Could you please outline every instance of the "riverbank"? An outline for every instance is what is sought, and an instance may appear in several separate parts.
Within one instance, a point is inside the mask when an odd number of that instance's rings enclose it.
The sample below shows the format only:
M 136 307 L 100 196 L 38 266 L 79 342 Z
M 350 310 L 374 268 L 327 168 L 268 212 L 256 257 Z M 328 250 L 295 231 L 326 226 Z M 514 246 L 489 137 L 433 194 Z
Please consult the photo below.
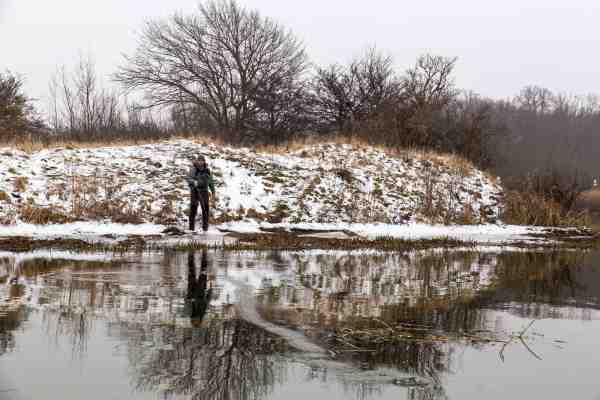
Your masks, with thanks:
M 598 243 L 598 237 L 590 230 L 574 228 L 549 228 L 495 224 L 475 225 L 438 225 L 413 223 L 401 225 L 381 224 L 325 224 L 313 223 L 283 224 L 260 223 L 253 221 L 225 223 L 211 227 L 210 231 L 192 233 L 175 227 L 157 224 L 128 224 L 84 222 L 44 225 L 23 224 L 8 226 L 0 226 L 0 250 L 11 251 L 23 251 L 42 248 L 57 248 L 79 250 L 189 249 L 220 248 L 227 250 L 254 249 L 258 250 L 351 249 L 408 250 L 438 247 L 485 246 L 552 247 L 558 246 L 591 247 Z

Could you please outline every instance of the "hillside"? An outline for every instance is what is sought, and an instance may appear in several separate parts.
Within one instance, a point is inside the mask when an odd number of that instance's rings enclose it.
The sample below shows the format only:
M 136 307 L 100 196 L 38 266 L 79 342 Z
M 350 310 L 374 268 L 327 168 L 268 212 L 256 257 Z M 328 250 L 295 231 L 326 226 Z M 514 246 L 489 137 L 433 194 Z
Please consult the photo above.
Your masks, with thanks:
M 210 167 L 215 177 L 218 197 L 212 217 L 214 223 L 244 220 L 292 223 L 306 222 L 329 223 L 383 223 L 400 224 L 412 222 L 469 224 L 494 222 L 498 221 L 501 187 L 489 177 L 466 163 L 451 157 L 435 156 L 409 152 L 393 157 L 376 148 L 334 144 L 305 146 L 285 154 L 270 154 L 184 140 L 174 140 L 168 142 L 135 146 L 80 149 L 49 149 L 30 154 L 12 149 L 0 149 L 0 224 L 9 225 L 26 222 L 39 224 L 94 220 L 130 223 L 182 224 L 186 221 L 189 193 L 183 177 L 188 172 L 190 156 L 201 154 L 208 158 Z

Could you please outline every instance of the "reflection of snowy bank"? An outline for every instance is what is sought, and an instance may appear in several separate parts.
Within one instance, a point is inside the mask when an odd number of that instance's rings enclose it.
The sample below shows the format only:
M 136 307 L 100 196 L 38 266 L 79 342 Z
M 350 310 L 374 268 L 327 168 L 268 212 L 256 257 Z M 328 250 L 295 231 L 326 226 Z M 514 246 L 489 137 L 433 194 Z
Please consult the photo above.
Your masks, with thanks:
M 378 315 L 379 307 L 400 302 L 414 304 L 422 297 L 473 295 L 481 288 L 489 284 L 493 271 L 495 257 L 493 253 L 451 252 L 433 250 L 403 254 L 386 254 L 373 251 L 241 252 L 208 251 L 204 261 L 200 252 L 192 255 L 196 268 L 206 262 L 207 287 L 212 289 L 209 309 L 219 314 L 226 308 L 239 302 L 239 289 L 252 288 L 263 301 L 273 305 L 315 309 L 333 301 L 366 315 Z M 50 252 L 39 251 L 28 253 L 0 253 L 0 275 L 17 281 L 25 287 L 21 300 L 31 306 L 57 310 L 68 307 L 96 315 L 103 315 L 113 320 L 130 319 L 141 321 L 178 323 L 185 315 L 185 306 L 190 276 L 187 253 L 150 253 L 138 254 Z M 11 285 L 8 281 L 2 288 L 5 298 L 9 297 L 6 289 Z M 432 271 L 424 276 L 425 267 Z M 196 277 L 201 271 L 195 269 Z
M 18 282 L 21 287 L 17 301 L 33 307 L 58 310 L 62 307 L 69 307 L 116 320 L 186 324 L 190 295 L 188 282 L 201 274 L 206 275 L 206 290 L 210 290 L 209 314 L 221 317 L 231 316 L 240 300 L 240 289 L 249 288 L 255 292 L 260 310 L 283 309 L 308 313 L 313 317 L 343 319 L 356 316 L 381 317 L 391 307 L 414 308 L 429 304 L 433 307 L 445 307 L 453 302 L 474 299 L 489 288 L 498 293 L 496 303 L 502 302 L 500 296 L 505 285 L 510 287 L 548 275 L 563 267 L 563 260 L 547 253 L 482 247 L 477 249 L 449 250 L 438 249 L 402 253 L 385 253 L 372 250 L 360 251 L 335 251 L 253 252 L 249 251 L 235 252 L 212 251 L 191 253 L 172 252 L 122 253 L 80 253 L 56 251 L 38 251 L 26 253 L 0 253 L 0 296 L 7 301 L 11 296 L 8 290 Z M 195 269 L 190 273 L 189 258 L 191 254 Z M 518 278 L 530 270 L 532 277 Z

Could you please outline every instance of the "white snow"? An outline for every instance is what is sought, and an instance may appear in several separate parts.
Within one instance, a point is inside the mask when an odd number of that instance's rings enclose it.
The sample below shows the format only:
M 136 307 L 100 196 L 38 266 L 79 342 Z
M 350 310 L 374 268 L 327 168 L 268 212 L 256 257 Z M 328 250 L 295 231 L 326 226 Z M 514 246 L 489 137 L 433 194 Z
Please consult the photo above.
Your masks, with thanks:
M 172 140 L 148 145 L 83 149 L 51 149 L 29 154 L 13 149 L 0 149 L 0 224 L 22 223 L 33 220 L 23 212 L 45 209 L 75 220 L 113 220 L 133 218 L 141 222 L 151 222 L 161 224 L 185 223 L 189 199 L 188 189 L 183 178 L 188 171 L 191 157 L 202 153 L 207 159 L 216 181 L 217 199 L 212 217 L 221 222 L 249 219 L 272 222 L 369 223 L 445 222 L 465 218 L 486 223 L 498 221 L 502 190 L 494 180 L 471 166 L 460 164 L 448 157 L 422 155 L 409 152 L 393 157 L 376 148 L 334 144 L 313 145 L 287 154 L 267 154 L 248 149 L 237 149 L 185 140 Z
M 183 178 L 188 171 L 190 156 L 202 154 L 207 158 L 216 181 L 217 194 L 209 240 L 211 244 L 223 243 L 225 236 L 218 228 L 244 233 L 259 232 L 261 228 L 298 228 L 324 230 L 345 230 L 366 238 L 387 237 L 409 239 L 449 238 L 488 244 L 503 244 L 523 240 L 532 240 L 532 234 L 542 232 L 539 228 L 503 225 L 499 219 L 502 191 L 497 181 L 471 166 L 458 163 L 450 158 L 406 152 L 397 156 L 391 156 L 376 148 L 334 144 L 313 145 L 287 154 L 268 154 L 187 140 L 172 140 L 148 145 L 80 149 L 51 149 L 29 154 L 13 149 L 0 149 L 0 237 L 31 237 L 39 239 L 74 238 L 91 241 L 111 241 L 133 235 L 152 236 L 164 243 L 179 244 L 194 240 L 188 237 L 172 238 L 160 236 L 165 227 L 172 225 L 186 227 L 189 193 Z M 79 222 L 34 224 L 36 210 L 52 211 L 51 222 L 62 215 Z M 465 218 L 479 225 L 440 225 Z M 428 201 L 438 214 L 426 210 Z
M 217 229 L 245 233 L 261 233 L 261 228 L 306 229 L 325 231 L 342 231 L 351 232 L 363 238 L 372 239 L 385 237 L 410 240 L 433 239 L 445 238 L 485 244 L 508 244 L 520 241 L 535 241 L 533 234 L 541 234 L 544 228 L 523 226 L 490 224 L 482 225 L 435 225 L 414 223 L 402 225 L 382 224 L 358 224 L 340 223 L 336 224 L 304 223 L 293 224 L 285 223 L 277 224 L 261 223 L 253 221 L 229 222 L 213 227 L 206 233 L 200 233 L 193 236 L 169 237 L 161 233 L 167 226 L 148 223 L 139 225 L 110 223 L 98 223 L 90 221 L 65 224 L 37 225 L 28 224 L 0 225 L 0 237 L 28 237 L 36 239 L 79 239 L 92 242 L 101 241 L 109 241 L 107 235 L 111 238 L 116 239 L 134 235 L 144 236 L 160 244 L 171 245 L 184 244 L 194 241 L 217 245 L 230 242 L 224 233 Z
M 141 235 L 147 236 L 152 235 L 159 235 L 166 227 L 152 223 L 136 224 L 101 223 L 94 221 L 83 221 L 73 223 L 40 225 L 21 223 L 13 225 L 0 225 L 0 236 L 9 237 L 23 236 L 24 237 L 47 238 L 60 238 L 93 236 L 112 235 L 118 236 Z

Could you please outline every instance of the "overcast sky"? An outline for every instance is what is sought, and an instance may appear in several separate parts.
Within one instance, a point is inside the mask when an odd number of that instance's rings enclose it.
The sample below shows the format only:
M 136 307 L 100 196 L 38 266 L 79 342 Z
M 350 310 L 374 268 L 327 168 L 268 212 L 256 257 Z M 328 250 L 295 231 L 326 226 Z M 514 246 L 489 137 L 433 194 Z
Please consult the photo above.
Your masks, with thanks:
M 399 69 L 404 69 L 414 62 L 418 55 L 427 52 L 448 56 L 457 56 L 456 82 L 460 88 L 472 90 L 486 96 L 505 98 L 516 94 L 524 85 L 535 84 L 570 93 L 600 93 L 600 54 L 597 49 L 600 42 L 600 2 L 592 0 L 507 0 L 499 1 L 463 0 L 414 1 L 388 0 L 353 1 L 346 0 L 238 0 L 243 4 L 277 20 L 291 29 L 304 41 L 312 61 L 322 64 L 346 61 L 373 44 L 392 55 Z M 46 95 L 48 79 L 59 64 L 73 65 L 81 53 L 90 53 L 95 60 L 100 74 L 109 75 L 121 61 L 121 53 L 131 53 L 135 47 L 136 34 L 145 19 L 165 17 L 176 11 L 196 12 L 198 1 L 191 0 L 0 0 L 0 70 L 8 69 L 26 76 L 28 95 L 41 99 Z

